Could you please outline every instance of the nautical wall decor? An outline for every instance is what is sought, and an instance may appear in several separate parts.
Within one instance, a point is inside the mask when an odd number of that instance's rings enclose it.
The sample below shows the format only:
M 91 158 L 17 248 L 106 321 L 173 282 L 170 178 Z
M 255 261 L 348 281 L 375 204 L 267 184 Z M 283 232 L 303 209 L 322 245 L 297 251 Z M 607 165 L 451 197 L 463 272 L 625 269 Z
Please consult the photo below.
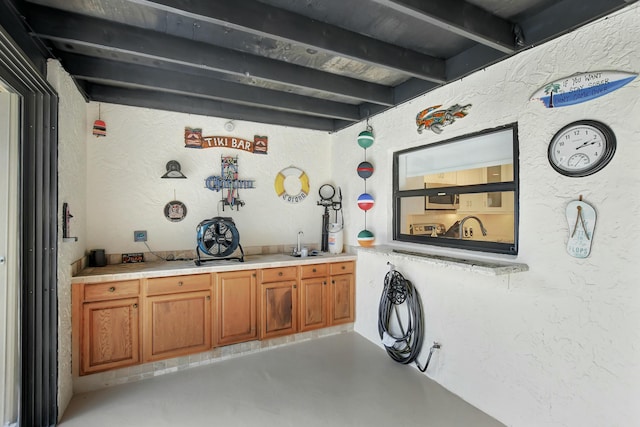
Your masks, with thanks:
M 290 203 L 299 203 L 306 199 L 308 195 L 310 187 L 309 183 L 309 179 L 306 173 L 302 170 L 294 166 L 289 166 L 278 173 L 275 179 L 274 186 L 277 195 L 283 200 Z
M 239 209 L 240 206 L 244 206 L 245 202 L 239 199 L 239 189 L 251 189 L 255 188 L 255 180 L 242 180 L 238 178 L 238 158 L 230 156 L 221 156 L 221 176 L 209 176 L 205 181 L 205 187 L 213 191 L 222 191 L 222 197 L 221 201 L 223 206 L 223 212 L 225 206 L 229 206 L 233 211 L 233 208 Z
M 542 102 L 545 107 L 550 108 L 554 108 L 578 104 L 584 102 L 606 95 L 624 86 L 636 78 L 637 74 L 630 73 L 619 71 L 597 71 L 588 73 L 578 73 L 546 84 L 531 96 L 531 100 L 537 100 Z
M 583 201 L 581 195 L 578 201 L 573 201 L 568 204 L 566 208 L 566 216 L 569 228 L 569 238 L 567 244 L 567 252 L 572 256 L 576 258 L 585 258 L 589 256 L 593 240 L 593 236 L 596 223 L 596 211 L 591 205 Z
M 94 121 L 93 127 L 93 131 L 92 132 L 94 136 L 99 137 L 106 137 L 107 133 L 106 132 L 106 124 L 103 120 L 102 121 L 100 116 L 102 115 L 100 113 L 101 107 L 99 103 L 99 115 L 98 119 Z
M 463 118 L 468 114 L 468 110 L 471 108 L 472 104 L 461 105 L 456 104 L 446 109 L 438 109 L 443 105 L 438 105 L 432 106 L 419 112 L 416 117 L 417 132 L 420 134 L 425 129 L 431 130 L 438 135 L 442 132 L 444 127 L 454 123 L 456 119 Z
M 195 148 L 199 149 L 208 148 L 229 148 L 236 149 L 258 154 L 267 154 L 268 148 L 268 137 L 255 135 L 253 141 L 237 137 L 227 136 L 202 136 L 202 128 L 195 128 L 185 127 L 185 131 L 184 138 L 185 148 Z
M 366 179 L 372 176 L 374 169 L 372 164 L 366 160 L 366 151 L 374 142 L 373 130 L 367 121 L 367 126 L 366 130 L 360 133 L 358 137 L 358 143 L 360 147 L 364 149 L 364 161 L 357 166 L 357 173 L 364 181 L 364 192 L 358 198 L 358 206 L 364 213 L 364 224 L 365 228 L 358 233 L 357 240 L 359 244 L 364 247 L 369 247 L 373 245 L 375 241 L 375 237 L 373 233 L 367 229 L 367 213 L 374 205 L 374 199 L 372 195 L 367 192 L 367 186 Z
M 166 173 L 160 177 L 162 178 L 169 179 L 184 179 L 188 178 L 181 172 L 181 167 L 179 162 L 175 160 L 170 160 L 166 165 Z

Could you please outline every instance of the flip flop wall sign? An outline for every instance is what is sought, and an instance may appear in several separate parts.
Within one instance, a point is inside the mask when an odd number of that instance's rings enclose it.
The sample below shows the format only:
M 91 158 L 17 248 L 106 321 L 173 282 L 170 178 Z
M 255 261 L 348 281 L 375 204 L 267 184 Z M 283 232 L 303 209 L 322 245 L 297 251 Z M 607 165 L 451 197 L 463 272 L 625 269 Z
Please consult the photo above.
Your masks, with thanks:
M 619 71 L 596 71 L 588 73 L 580 73 L 557 80 L 547 84 L 538 90 L 532 95 L 531 100 L 536 100 L 540 101 L 548 108 L 554 108 L 578 104 L 584 102 L 606 95 L 624 86 L 636 78 L 637 74 L 630 73 Z
M 566 217 L 569 228 L 569 238 L 567 244 L 567 252 L 572 256 L 576 258 L 585 258 L 589 256 L 593 240 L 593 236 L 596 223 L 596 212 L 594 208 L 586 202 L 582 201 L 582 196 L 580 200 L 571 202 L 567 205 L 566 212 Z

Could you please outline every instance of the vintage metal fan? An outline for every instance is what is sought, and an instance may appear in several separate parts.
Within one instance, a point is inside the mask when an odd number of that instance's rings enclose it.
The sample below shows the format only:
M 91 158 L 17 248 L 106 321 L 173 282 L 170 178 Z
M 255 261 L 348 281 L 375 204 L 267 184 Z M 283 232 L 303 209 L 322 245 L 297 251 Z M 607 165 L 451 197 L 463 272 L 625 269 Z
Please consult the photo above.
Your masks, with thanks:
M 197 259 L 194 264 L 199 265 L 203 262 L 216 260 L 229 259 L 237 259 L 241 262 L 244 262 L 244 253 L 240 241 L 239 233 L 232 218 L 226 217 L 216 217 L 202 221 L 197 227 Z M 232 256 L 238 248 L 240 252 L 240 256 Z M 201 258 L 201 252 L 211 257 L 213 258 Z

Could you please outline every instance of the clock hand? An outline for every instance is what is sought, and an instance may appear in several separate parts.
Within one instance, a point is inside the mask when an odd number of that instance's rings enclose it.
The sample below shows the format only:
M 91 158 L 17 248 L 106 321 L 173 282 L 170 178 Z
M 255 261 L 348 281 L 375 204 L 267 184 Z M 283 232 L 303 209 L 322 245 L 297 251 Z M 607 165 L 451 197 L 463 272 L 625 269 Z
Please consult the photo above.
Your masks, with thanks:
M 586 147 L 586 146 L 595 144 L 598 141 L 593 141 L 589 142 L 586 142 L 581 145 L 577 147 L 576 148 L 577 151 L 578 149 Z

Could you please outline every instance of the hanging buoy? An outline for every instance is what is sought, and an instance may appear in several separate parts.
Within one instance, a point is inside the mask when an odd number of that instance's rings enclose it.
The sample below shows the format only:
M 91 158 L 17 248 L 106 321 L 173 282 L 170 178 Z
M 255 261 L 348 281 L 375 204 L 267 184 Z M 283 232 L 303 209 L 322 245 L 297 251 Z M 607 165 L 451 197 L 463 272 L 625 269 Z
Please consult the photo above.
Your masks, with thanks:
M 358 202 L 357 202 L 360 209 L 364 211 L 367 211 L 372 208 L 374 204 L 374 200 L 372 196 L 371 195 L 367 193 L 362 193 L 358 198 Z
M 375 238 L 372 232 L 368 230 L 364 230 L 360 231 L 357 238 L 359 245 L 365 247 L 370 247 L 374 244 Z
M 360 147 L 364 149 L 366 149 L 373 145 L 374 139 L 373 133 L 369 130 L 366 130 L 361 132 L 358 136 L 357 141 Z
M 94 124 L 93 125 L 93 135 L 97 137 L 105 137 L 106 135 L 106 124 L 104 121 L 100 120 L 95 120 Z
M 357 172 L 358 176 L 364 179 L 366 179 L 372 176 L 374 170 L 373 166 L 370 162 L 364 161 L 359 164 L 357 168 Z

